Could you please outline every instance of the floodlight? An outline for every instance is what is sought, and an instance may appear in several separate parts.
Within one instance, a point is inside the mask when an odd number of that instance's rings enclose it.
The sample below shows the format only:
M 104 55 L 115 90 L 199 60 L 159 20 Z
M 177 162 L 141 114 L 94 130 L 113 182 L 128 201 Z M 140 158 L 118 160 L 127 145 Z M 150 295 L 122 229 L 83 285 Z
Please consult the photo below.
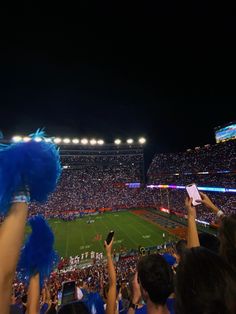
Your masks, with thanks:
M 121 144 L 121 140 L 119 139 L 117 139 L 113 142 L 117 145 Z
M 82 145 L 83 144 L 84 145 L 88 144 L 88 139 L 84 138 L 81 140 Z
M 96 145 L 97 143 L 98 142 L 94 139 L 91 139 L 90 142 L 91 145 Z
M 24 143 L 25 142 L 29 142 L 31 139 L 31 138 L 27 136 L 23 138 Z
M 101 139 L 97 141 L 98 146 L 99 145 L 103 145 L 104 144 L 104 140 Z
M 58 137 L 59 138 L 55 138 L 54 141 L 54 143 L 58 144 L 61 143 L 62 139 Z
M 135 141 L 134 140 L 130 138 L 131 139 L 127 139 L 127 143 L 130 144 L 131 144 Z
M 66 139 L 63 139 L 63 142 L 66 144 L 68 144 L 72 141 L 68 138 L 64 138 Z
M 42 140 L 42 138 L 40 137 L 36 137 L 35 136 L 34 141 L 39 142 L 43 141 Z
M 74 144 L 78 144 L 79 143 L 79 139 L 75 138 L 72 140 L 73 145 Z
M 145 144 L 146 143 L 146 139 L 144 137 L 140 137 L 142 138 L 138 138 L 140 139 L 138 140 L 140 144 Z
M 17 135 L 18 136 L 14 136 L 12 139 L 13 142 L 18 142 L 22 141 L 22 137 Z

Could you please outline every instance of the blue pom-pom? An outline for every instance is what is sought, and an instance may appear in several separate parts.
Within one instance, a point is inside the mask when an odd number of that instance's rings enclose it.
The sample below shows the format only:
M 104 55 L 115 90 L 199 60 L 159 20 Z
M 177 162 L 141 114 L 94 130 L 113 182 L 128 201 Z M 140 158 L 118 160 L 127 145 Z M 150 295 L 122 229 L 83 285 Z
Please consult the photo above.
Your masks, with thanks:
M 9 208 L 12 197 L 15 192 L 26 187 L 29 189 L 31 200 L 42 203 L 47 201 L 49 194 L 55 190 L 56 186 L 62 170 L 60 162 L 59 150 L 54 143 L 45 141 L 44 132 L 38 130 L 36 133 L 31 135 L 32 140 L 28 142 L 24 142 L 14 143 L 10 145 L 0 145 L 0 212 L 6 213 Z M 39 139 L 42 141 L 37 141 Z
M 31 276 L 39 272 L 40 278 L 40 287 L 42 288 L 45 279 L 49 277 L 53 269 L 57 264 L 59 260 L 57 253 L 53 250 L 54 240 L 54 235 L 50 227 L 47 222 L 42 216 L 38 215 L 30 219 L 29 223 L 32 229 L 32 232 L 27 239 L 25 244 L 21 251 L 21 253 L 17 268 L 18 278 L 24 282 L 24 283 L 28 284 Z

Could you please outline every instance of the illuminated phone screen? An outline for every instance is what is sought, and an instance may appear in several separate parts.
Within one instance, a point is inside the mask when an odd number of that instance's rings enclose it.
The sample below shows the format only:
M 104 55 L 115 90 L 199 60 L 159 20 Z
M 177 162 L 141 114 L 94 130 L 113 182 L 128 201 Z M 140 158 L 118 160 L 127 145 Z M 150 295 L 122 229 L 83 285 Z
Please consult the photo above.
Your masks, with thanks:
M 197 202 L 197 200 L 201 200 L 201 197 L 196 185 L 197 184 L 191 184 L 187 186 L 186 187 L 187 192 L 189 196 L 189 197 L 193 199 L 192 203 L 193 205 L 194 206 L 202 204 L 199 202 Z

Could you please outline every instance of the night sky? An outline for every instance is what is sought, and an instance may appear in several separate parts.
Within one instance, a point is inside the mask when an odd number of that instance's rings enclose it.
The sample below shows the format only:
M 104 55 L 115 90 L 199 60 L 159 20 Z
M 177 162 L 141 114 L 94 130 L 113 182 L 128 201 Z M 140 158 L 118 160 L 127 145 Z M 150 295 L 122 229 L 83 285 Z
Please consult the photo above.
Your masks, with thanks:
M 2 8 L 0 64 L 0 129 L 7 138 L 15 134 L 27 134 L 40 127 L 44 127 L 50 136 L 73 136 L 102 137 L 109 143 L 116 137 L 123 138 L 145 136 L 148 140 L 147 145 L 149 152 L 171 152 L 214 142 L 214 127 L 236 120 L 236 95 L 235 91 L 236 75 L 235 51 L 236 21 L 229 7 L 216 7 L 215 2 L 203 1 L 192 1 L 177 5 L 175 1 L 153 2 L 143 2 L 142 6 L 121 4 L 114 7 L 104 2 L 90 7 L 86 0 L 78 8 L 67 5 L 42 8 L 36 7 L 16 8 Z

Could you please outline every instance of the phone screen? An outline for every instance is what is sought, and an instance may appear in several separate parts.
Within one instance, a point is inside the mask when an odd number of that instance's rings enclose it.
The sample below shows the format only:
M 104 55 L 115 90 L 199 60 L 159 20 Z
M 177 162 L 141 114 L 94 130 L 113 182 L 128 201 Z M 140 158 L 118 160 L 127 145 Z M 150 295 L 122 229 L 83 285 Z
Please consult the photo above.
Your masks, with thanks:
M 66 304 L 66 303 L 74 301 L 76 298 L 76 286 L 75 281 L 68 281 L 63 283 L 62 292 L 62 304 Z
M 188 192 L 189 197 L 193 199 L 192 203 L 193 205 L 194 206 L 202 204 L 199 202 L 197 202 L 197 200 L 201 200 L 201 197 L 196 185 L 196 184 L 192 183 L 194 184 L 190 184 L 186 186 L 187 194 Z
M 62 293 L 60 290 L 58 293 L 58 305 L 60 306 L 62 302 Z
M 114 231 L 110 231 L 106 239 L 107 244 L 109 245 L 114 235 Z

